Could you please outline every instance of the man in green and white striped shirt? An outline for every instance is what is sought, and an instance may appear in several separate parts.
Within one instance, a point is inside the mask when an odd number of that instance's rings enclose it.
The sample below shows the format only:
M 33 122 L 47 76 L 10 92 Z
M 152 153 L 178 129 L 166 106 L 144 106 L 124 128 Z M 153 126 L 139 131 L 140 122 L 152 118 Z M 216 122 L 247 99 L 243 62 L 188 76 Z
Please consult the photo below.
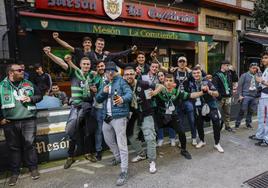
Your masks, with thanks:
M 45 47 L 44 51 L 48 57 L 60 66 L 65 70 L 66 70 L 71 80 L 71 99 L 70 103 L 72 107 L 70 113 L 66 126 L 66 132 L 70 139 L 68 154 L 69 156 L 64 166 L 65 169 L 69 168 L 74 162 L 75 150 L 78 140 L 83 140 L 83 143 L 80 143 L 84 146 L 83 151 L 86 158 L 92 162 L 96 162 L 96 158 L 94 154 L 94 144 L 93 140 L 96 127 L 96 120 L 91 114 L 93 99 L 93 95 L 90 91 L 96 89 L 92 84 L 94 75 L 92 71 L 90 70 L 91 66 L 90 60 L 86 57 L 82 58 L 80 62 L 80 69 L 73 64 L 72 60 L 70 55 L 65 56 L 64 60 L 52 54 L 50 47 Z

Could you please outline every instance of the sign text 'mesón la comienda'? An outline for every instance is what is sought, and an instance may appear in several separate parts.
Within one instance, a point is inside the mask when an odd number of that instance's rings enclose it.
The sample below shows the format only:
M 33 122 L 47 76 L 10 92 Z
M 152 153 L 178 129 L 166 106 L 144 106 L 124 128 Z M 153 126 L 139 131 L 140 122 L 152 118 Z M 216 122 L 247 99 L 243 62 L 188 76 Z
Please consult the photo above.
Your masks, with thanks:
M 198 27 L 198 15 L 196 14 L 180 11 L 170 8 L 165 8 L 154 6 L 140 4 L 134 3 L 125 3 L 122 1 L 123 5 L 122 6 L 122 12 L 119 18 L 135 20 L 169 24 L 185 26 L 190 27 Z M 101 16 L 107 16 L 107 14 L 104 10 L 103 0 L 36 0 L 36 9 L 42 9 L 60 11 L 77 14 L 77 15 L 82 14 L 94 15 Z M 112 0 L 105 0 L 108 1 Z

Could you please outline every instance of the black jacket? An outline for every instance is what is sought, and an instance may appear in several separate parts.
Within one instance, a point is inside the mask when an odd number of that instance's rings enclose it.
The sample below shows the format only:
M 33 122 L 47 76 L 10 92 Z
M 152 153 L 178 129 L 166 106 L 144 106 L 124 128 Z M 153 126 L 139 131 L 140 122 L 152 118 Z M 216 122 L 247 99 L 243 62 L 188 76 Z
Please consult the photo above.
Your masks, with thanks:
M 212 82 L 214 86 L 215 86 L 219 93 L 219 95 L 218 100 L 219 100 L 224 97 L 231 97 L 233 93 L 233 83 L 238 81 L 238 78 L 236 73 L 234 72 L 236 71 L 228 71 L 224 73 L 219 70 L 213 76 L 213 78 Z M 227 82 L 228 84 L 229 92 L 228 94 L 225 88 L 222 80 L 219 76 L 220 73 L 227 75 Z

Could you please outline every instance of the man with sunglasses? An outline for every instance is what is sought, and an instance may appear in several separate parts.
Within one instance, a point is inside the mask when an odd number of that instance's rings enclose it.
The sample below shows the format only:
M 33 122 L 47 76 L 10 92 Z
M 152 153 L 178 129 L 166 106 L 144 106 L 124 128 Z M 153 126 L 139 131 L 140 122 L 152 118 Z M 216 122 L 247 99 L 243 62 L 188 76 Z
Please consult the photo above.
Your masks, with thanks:
M 238 129 L 240 125 L 242 118 L 243 120 L 244 113 L 247 113 L 246 118 L 246 127 L 250 129 L 252 128 L 252 118 L 253 112 L 255 112 L 257 108 L 257 101 L 258 93 L 257 88 L 258 90 L 259 85 L 256 80 L 256 74 L 258 71 L 258 64 L 256 63 L 251 63 L 249 67 L 249 71 L 245 73 L 242 74 L 238 82 L 237 93 L 239 95 L 240 109 L 236 119 L 235 128 Z
M 109 147 L 113 153 L 115 159 L 112 162 L 113 166 L 121 163 L 121 172 L 117 180 L 116 185 L 120 186 L 126 183 L 128 175 L 128 151 L 126 131 L 127 122 L 127 118 L 129 115 L 129 104 L 132 99 L 132 92 L 129 86 L 125 80 L 117 73 L 116 64 L 111 61 L 106 63 L 105 72 L 107 79 L 101 88 L 96 96 L 96 101 L 99 103 L 103 103 L 103 116 L 104 114 L 103 131 L 104 139 L 106 143 Z
M 228 60 L 223 60 L 221 63 L 220 71 L 219 69 L 214 75 L 212 81 L 214 86 L 215 86 L 219 93 L 218 101 L 219 105 L 222 110 L 222 116 L 223 122 L 221 122 L 225 124 L 225 130 L 231 132 L 234 130 L 230 127 L 230 123 L 231 103 L 231 99 L 233 92 L 233 83 L 237 82 L 238 80 L 237 76 L 235 72 L 229 69 L 230 63 Z
M 12 186 L 16 185 L 17 181 L 20 171 L 22 161 L 24 161 L 28 167 L 30 171 L 32 179 L 38 179 L 40 175 L 37 169 L 37 155 L 34 142 L 36 135 L 36 108 L 35 104 L 42 100 L 42 96 L 40 92 L 33 84 L 33 83 L 25 79 L 24 78 L 24 71 L 19 64 L 12 64 L 8 66 L 6 72 L 7 76 L 0 84 L 0 124 L 4 129 L 5 136 L 7 145 L 9 149 L 10 153 L 10 160 L 11 176 L 9 180 L 9 185 Z
M 149 161 L 149 172 L 153 174 L 157 171 L 156 168 L 156 136 L 154 119 L 153 114 L 154 116 L 154 111 L 152 101 L 152 96 L 156 94 L 161 91 L 161 86 L 156 84 L 147 82 L 148 81 L 139 80 L 135 79 L 136 75 L 134 68 L 130 67 L 126 67 L 124 70 L 124 78 L 128 83 L 132 89 L 133 93 L 133 98 L 131 104 L 131 108 L 132 116 L 129 122 L 131 125 L 133 122 L 132 130 L 133 128 L 132 135 L 128 137 L 132 147 L 137 155 L 130 161 L 137 162 L 146 159 L 146 153 L 148 157 Z M 142 131 L 144 136 L 145 141 L 147 146 L 147 152 L 142 148 L 142 144 L 139 139 L 139 132 Z
M 182 56 L 180 57 L 179 57 L 177 62 L 178 66 L 178 70 L 173 73 L 178 89 L 182 92 L 190 92 L 190 85 L 191 75 L 188 69 L 187 68 L 187 61 L 186 57 Z M 197 133 L 196 134 L 196 129 L 194 121 L 194 108 L 192 102 L 188 99 L 183 101 L 178 109 L 178 113 L 180 120 L 180 122 L 185 126 L 184 119 L 186 113 L 188 121 L 191 131 L 192 141 L 192 145 L 197 145 L 196 137 Z
M 51 53 L 51 47 L 46 47 L 42 50 L 44 50 L 45 54 L 53 61 L 67 71 L 71 80 L 71 100 L 70 98 L 71 109 L 66 125 L 66 132 L 70 140 L 69 144 L 68 157 L 63 168 L 68 170 L 75 161 L 74 156 L 75 158 L 76 145 L 77 147 L 80 141 L 83 151 L 79 151 L 84 153 L 86 159 L 92 162 L 98 162 L 94 154 L 94 144 L 93 140 L 97 124 L 96 120 L 91 113 L 93 101 L 93 95 L 91 91 L 95 89 L 92 85 L 92 81 L 94 76 L 91 70 L 90 71 L 91 66 L 90 61 L 87 57 L 83 57 L 80 62 L 80 69 L 73 64 L 72 59 L 70 55 L 65 55 L 65 61 Z

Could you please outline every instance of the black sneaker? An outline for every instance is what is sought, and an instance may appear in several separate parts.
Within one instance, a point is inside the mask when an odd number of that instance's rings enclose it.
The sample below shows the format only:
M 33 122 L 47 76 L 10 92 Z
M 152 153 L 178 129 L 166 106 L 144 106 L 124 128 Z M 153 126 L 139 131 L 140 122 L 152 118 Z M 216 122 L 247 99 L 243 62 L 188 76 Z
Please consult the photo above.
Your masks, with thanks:
M 122 162 L 120 160 L 116 160 L 115 157 L 111 162 L 112 167 L 113 166 L 116 166 Z
M 240 126 L 240 124 L 235 124 L 235 129 L 238 130 Z
M 64 165 L 64 169 L 67 169 L 71 167 L 71 166 L 75 161 L 72 157 L 68 157 Z
M 127 178 L 128 176 L 127 172 L 121 172 L 119 175 L 119 176 L 116 183 L 117 186 L 121 186 L 125 184 L 127 182 Z
M 96 153 L 96 157 L 98 161 L 101 161 L 102 159 L 102 151 L 97 151 Z
M 35 169 L 31 171 L 31 176 L 33 180 L 36 180 L 40 178 L 40 174 L 37 169 Z
M 268 147 L 268 143 L 264 140 L 260 141 L 254 144 L 257 146 L 264 147 Z
M 181 155 L 185 157 L 185 158 L 189 160 L 192 159 L 191 154 L 186 150 L 181 150 Z
M 252 125 L 251 124 L 247 124 L 246 127 L 249 129 L 253 129 Z
M 12 175 L 9 180 L 8 184 L 10 185 L 8 186 L 15 186 L 17 182 L 18 178 L 18 175 Z
M 89 161 L 94 163 L 97 162 L 97 159 L 94 154 L 90 153 L 86 154 L 84 156 L 86 160 L 90 160 Z
M 259 139 L 255 136 L 257 135 L 253 135 L 249 136 L 249 140 L 250 139 L 258 141 L 262 141 L 262 139 Z
M 225 127 L 225 130 L 229 132 L 236 132 L 230 127 Z

